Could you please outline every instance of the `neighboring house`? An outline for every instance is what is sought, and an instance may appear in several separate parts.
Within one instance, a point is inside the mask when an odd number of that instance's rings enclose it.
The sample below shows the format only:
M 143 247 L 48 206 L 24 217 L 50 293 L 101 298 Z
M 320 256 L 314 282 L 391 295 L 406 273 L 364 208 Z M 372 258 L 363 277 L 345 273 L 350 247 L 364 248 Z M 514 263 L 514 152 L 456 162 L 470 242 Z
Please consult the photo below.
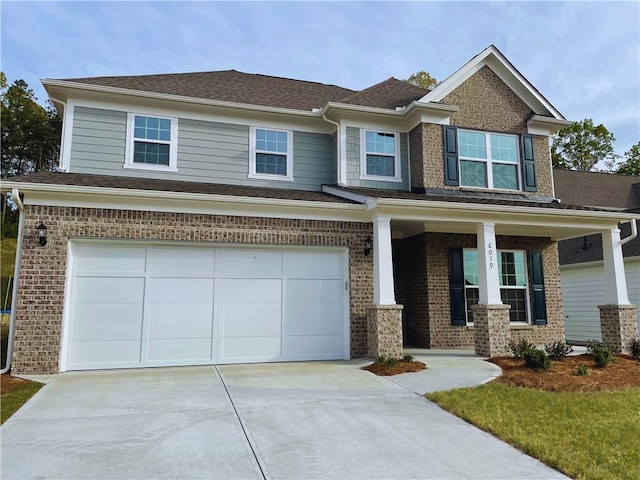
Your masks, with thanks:
M 562 339 L 564 334 L 557 240 L 604 231 L 611 259 L 622 255 L 617 225 L 639 215 L 556 202 L 548 137 L 569 123 L 494 46 L 489 46 L 430 92 L 392 78 L 358 92 L 325 84 L 228 71 L 202 73 L 42 80 L 51 99 L 64 116 L 60 173 L 38 173 L 5 181 L 1 188 L 23 198 L 19 285 L 16 309 L 13 369 L 21 373 L 107 368 L 400 356 L 404 345 L 435 348 L 474 348 L 480 356 L 504 353 L 509 339 L 526 338 L 538 344 Z M 602 320 L 625 330 L 629 321 L 624 291 L 613 287 Z M 35 229 L 41 222 L 48 227 L 46 246 L 40 246 Z M 619 261 L 607 266 L 616 279 L 625 277 Z M 626 336 L 610 340 L 625 347 Z
M 567 341 L 579 344 L 589 340 L 602 338 L 600 322 L 597 306 L 605 303 L 606 284 L 603 258 L 602 237 L 599 233 L 559 242 L 559 252 L 563 299 L 563 310 L 565 317 L 565 334 Z M 615 211 L 640 212 L 640 177 L 589 172 L 554 169 L 555 195 L 565 203 L 605 208 Z M 640 235 L 624 244 L 622 249 L 626 276 L 626 286 L 630 303 L 636 305 L 640 304 Z M 631 237 L 631 228 L 628 223 L 621 226 L 622 237 Z M 640 330 L 640 315 L 637 314 L 637 323 Z

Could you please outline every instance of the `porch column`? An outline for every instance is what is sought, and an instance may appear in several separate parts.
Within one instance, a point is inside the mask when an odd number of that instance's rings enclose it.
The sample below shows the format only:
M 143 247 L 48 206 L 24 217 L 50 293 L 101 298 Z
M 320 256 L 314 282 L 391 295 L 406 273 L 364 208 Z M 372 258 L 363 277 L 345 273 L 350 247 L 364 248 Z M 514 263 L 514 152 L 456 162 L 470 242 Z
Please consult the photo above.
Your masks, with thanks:
M 598 305 L 600 315 L 601 329 L 603 342 L 610 346 L 614 351 L 629 353 L 630 341 L 638 335 L 636 318 L 637 312 L 637 307 L 629 302 L 625 275 L 620 231 L 617 227 L 609 230 L 602 231 L 602 241 L 604 265 L 606 305 Z
M 374 232 L 373 244 L 374 278 L 374 305 L 395 305 L 395 300 L 393 270 L 390 218 L 380 217 L 373 220 Z
M 376 217 L 373 222 L 373 229 L 374 233 L 373 244 L 374 286 L 374 300 L 368 311 L 368 356 L 373 359 L 383 356 L 397 358 L 402 357 L 402 305 L 396 305 L 394 287 L 390 218 L 384 217 Z
M 472 307 L 474 323 L 474 338 L 476 355 L 487 357 L 506 354 L 510 336 L 509 305 L 504 305 L 501 300 L 498 264 L 498 255 L 496 246 L 495 223 L 483 223 L 477 225 L 478 274 L 479 290 L 479 304 Z

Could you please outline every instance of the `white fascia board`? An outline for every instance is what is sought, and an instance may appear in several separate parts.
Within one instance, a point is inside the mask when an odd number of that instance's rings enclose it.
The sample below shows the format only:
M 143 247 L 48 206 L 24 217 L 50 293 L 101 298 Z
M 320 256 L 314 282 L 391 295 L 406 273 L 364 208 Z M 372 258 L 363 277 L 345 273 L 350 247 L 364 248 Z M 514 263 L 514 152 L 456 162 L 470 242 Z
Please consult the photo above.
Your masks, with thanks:
M 572 124 L 574 122 L 554 118 L 537 115 L 533 115 L 527 122 L 527 133 L 535 135 L 542 135 L 549 136 Z
M 528 105 L 538 113 L 546 113 L 558 119 L 564 119 L 563 115 L 535 89 L 531 83 L 509 62 L 495 46 L 491 45 L 477 55 L 420 99 L 420 103 L 439 102 L 484 66 L 488 66 Z
M 276 199 L 261 197 L 249 197 L 176 192 L 62 185 L 38 184 L 28 184 L 20 182 L 3 182 L 2 189 L 18 188 L 25 196 L 25 205 L 41 205 L 70 207 L 128 209 L 126 210 L 231 215 L 347 221 L 368 221 L 369 217 L 366 213 L 366 206 L 333 202 L 317 202 L 305 200 Z
M 346 191 L 327 185 L 323 185 L 321 190 L 325 193 L 339 197 L 349 200 L 357 202 L 366 206 L 367 211 L 375 209 L 377 205 L 377 201 L 375 198 L 362 195 L 358 194 L 354 192 Z

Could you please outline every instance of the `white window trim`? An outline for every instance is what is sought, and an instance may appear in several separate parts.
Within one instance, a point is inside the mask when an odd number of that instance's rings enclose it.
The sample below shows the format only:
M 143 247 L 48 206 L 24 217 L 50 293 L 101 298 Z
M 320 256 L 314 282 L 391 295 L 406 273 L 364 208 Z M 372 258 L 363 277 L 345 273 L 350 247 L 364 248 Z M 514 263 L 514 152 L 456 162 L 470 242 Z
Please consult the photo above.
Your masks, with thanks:
M 482 159 L 470 157 L 464 157 L 459 154 L 459 168 L 461 172 L 460 161 L 466 161 L 481 162 L 487 164 L 487 187 L 474 186 L 462 184 L 462 176 L 460 176 L 460 188 L 514 192 L 522 192 L 522 187 L 521 158 L 519 144 L 519 136 L 514 134 L 510 134 L 498 132 L 487 132 L 468 129 L 458 129 L 458 136 L 461 131 L 481 134 L 485 134 L 485 142 L 486 158 Z M 491 134 L 515 137 L 516 141 L 516 145 L 517 163 L 499 160 L 493 160 L 491 157 Z M 494 188 L 493 183 L 493 164 L 503 164 L 516 166 L 516 179 L 518 184 L 518 188 L 512 189 Z M 457 141 L 459 145 L 459 135 Z
M 247 178 L 256 179 L 280 181 L 294 181 L 293 172 L 293 131 L 280 129 L 270 127 L 250 126 L 249 145 L 249 172 Z M 257 129 L 287 133 L 287 150 L 286 154 L 287 170 L 287 176 L 279 175 L 256 173 L 256 153 L 265 153 L 272 154 L 279 153 L 265 150 L 260 150 L 256 149 L 256 131 Z
M 126 158 L 122 168 L 163 172 L 177 172 L 177 148 L 178 126 L 178 119 L 174 117 L 167 117 L 149 113 L 139 112 L 127 112 L 127 119 L 125 157 Z M 133 159 L 134 153 L 134 120 L 136 116 L 142 116 L 171 120 L 171 137 L 169 142 L 164 141 L 144 140 L 150 143 L 170 144 L 169 162 L 169 166 L 137 163 L 134 163 Z
M 509 322 L 510 326 L 523 326 L 532 325 L 532 313 L 530 295 L 529 269 L 527 252 L 525 250 L 509 249 L 497 249 L 498 254 L 511 252 L 516 253 L 522 253 L 524 258 L 525 270 L 525 280 L 526 284 L 523 286 L 506 286 L 500 285 L 500 290 L 504 289 L 515 290 L 525 290 L 526 314 L 527 321 L 523 322 Z M 465 284 L 465 318 L 467 326 L 473 326 L 475 322 L 469 321 L 466 307 L 467 303 L 467 289 L 478 289 L 480 286 L 470 286 Z M 477 251 L 477 249 L 469 248 L 471 249 L 462 249 L 465 251 Z M 500 271 L 498 275 L 502 275 Z
M 400 134 L 397 132 L 374 129 L 368 129 L 360 128 L 360 180 L 367 180 L 391 182 L 402 182 L 401 171 L 401 167 Z M 390 134 L 394 135 L 395 150 L 394 161 L 394 166 L 395 176 L 386 176 L 368 175 L 366 174 L 367 158 L 368 153 L 385 156 L 391 156 L 374 152 L 367 152 L 366 147 L 366 133 L 368 132 Z

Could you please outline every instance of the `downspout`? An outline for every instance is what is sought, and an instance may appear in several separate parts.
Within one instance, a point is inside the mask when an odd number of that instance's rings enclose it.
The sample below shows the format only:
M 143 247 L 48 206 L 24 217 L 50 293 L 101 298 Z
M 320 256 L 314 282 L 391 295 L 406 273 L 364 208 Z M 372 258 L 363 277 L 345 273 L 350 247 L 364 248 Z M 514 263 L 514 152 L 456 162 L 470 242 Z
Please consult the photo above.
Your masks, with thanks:
M 636 220 L 632 220 L 630 221 L 631 229 L 631 235 L 621 240 L 621 245 L 624 245 L 630 241 L 635 239 L 637 237 L 638 231 L 637 226 L 637 222 Z
M 343 185 L 346 183 L 341 181 L 340 175 L 341 169 L 341 140 L 340 136 L 341 134 L 340 129 L 340 125 L 339 123 L 329 119 L 324 113 L 322 116 L 323 120 L 336 126 L 336 131 L 337 153 L 337 168 L 336 175 L 337 173 L 336 182 L 339 185 Z
M 22 242 L 24 226 L 24 206 L 20 198 L 18 188 L 12 189 L 12 199 L 19 211 L 19 216 L 18 235 L 17 239 L 13 286 L 11 304 L 10 322 L 7 343 L 6 365 L 0 370 L 0 374 L 4 374 L 8 372 L 11 366 L 14 331 L 17 301 L 18 284 L 22 246 Z

